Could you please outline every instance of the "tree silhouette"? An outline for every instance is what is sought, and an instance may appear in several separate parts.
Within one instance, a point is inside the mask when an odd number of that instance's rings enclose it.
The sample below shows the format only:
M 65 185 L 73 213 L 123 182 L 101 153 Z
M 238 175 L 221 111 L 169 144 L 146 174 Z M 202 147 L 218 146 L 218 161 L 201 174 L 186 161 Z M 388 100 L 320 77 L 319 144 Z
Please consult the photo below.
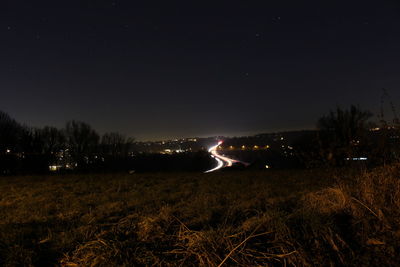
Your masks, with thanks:
M 84 122 L 78 121 L 73 120 L 66 123 L 65 131 L 66 135 L 67 142 L 67 146 L 71 154 L 78 164 L 78 166 L 87 165 L 89 162 L 89 158 L 98 148 L 99 136 L 93 128 L 88 124 Z
M 15 152 L 19 146 L 20 138 L 21 136 L 22 126 L 13 119 L 6 113 L 2 111 L 0 111 L 0 153 L 5 153 L 7 150 Z
M 65 148 L 66 138 L 63 132 L 60 130 L 54 127 L 48 126 L 46 126 L 40 130 L 40 133 L 42 141 L 42 146 L 43 153 L 48 154 L 53 154 Z
M 325 154 L 324 157 L 330 161 L 332 160 L 336 163 L 338 163 L 346 158 L 352 157 L 363 151 L 366 147 L 368 142 L 367 138 L 369 129 L 373 126 L 370 120 L 372 116 L 371 112 L 362 110 L 358 107 L 352 105 L 350 109 L 344 110 L 338 107 L 335 111 L 331 111 L 328 115 L 321 117 L 318 121 L 317 126 L 321 133 L 320 136 L 321 153 Z
M 115 132 L 110 132 L 112 133 L 107 133 L 102 136 L 101 144 L 102 148 L 104 154 L 113 156 L 114 157 L 123 155 L 125 151 L 126 137 L 123 135 L 119 133 Z

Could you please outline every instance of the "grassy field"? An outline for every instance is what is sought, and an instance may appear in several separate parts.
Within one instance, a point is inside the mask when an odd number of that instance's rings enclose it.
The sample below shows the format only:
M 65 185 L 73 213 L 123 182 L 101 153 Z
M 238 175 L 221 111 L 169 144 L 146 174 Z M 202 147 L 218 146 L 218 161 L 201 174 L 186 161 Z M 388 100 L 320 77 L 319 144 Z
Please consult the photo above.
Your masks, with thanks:
M 319 171 L 225 172 L 205 174 L 199 173 L 137 174 L 97 174 L 57 176 L 0 177 L 0 266 L 209 266 L 334 266 L 397 265 L 400 251 L 400 166 L 390 166 L 368 172 L 356 173 L 323 170 Z

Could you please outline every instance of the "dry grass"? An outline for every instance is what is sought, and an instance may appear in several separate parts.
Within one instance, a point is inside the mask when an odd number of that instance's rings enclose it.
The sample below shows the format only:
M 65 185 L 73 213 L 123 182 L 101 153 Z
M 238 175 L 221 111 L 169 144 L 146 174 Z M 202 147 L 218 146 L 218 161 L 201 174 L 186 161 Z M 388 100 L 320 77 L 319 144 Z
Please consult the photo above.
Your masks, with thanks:
M 170 174 L 98 175 L 82 175 L 39 177 L 2 177 L 0 181 L 0 265 L 5 266 L 228 266 L 327 266 L 396 265 L 400 244 L 400 193 L 399 166 L 395 165 L 355 175 L 311 171 L 247 172 L 231 172 L 207 174 L 181 173 Z

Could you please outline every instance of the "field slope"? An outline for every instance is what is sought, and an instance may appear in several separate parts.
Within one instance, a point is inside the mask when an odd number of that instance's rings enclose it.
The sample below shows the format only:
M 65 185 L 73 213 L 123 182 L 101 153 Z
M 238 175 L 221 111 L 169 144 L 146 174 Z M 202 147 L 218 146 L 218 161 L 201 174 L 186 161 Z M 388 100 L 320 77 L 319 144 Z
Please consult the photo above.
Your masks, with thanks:
M 399 216 L 400 204 L 399 166 L 392 166 L 358 174 L 341 171 L 218 172 L 209 174 L 189 173 L 146 174 L 96 174 L 52 176 L 0 177 L 0 266 L 144 266 L 148 265 L 165 266 L 227 266 L 231 265 L 252 266 L 325 266 L 396 265 L 400 246 Z

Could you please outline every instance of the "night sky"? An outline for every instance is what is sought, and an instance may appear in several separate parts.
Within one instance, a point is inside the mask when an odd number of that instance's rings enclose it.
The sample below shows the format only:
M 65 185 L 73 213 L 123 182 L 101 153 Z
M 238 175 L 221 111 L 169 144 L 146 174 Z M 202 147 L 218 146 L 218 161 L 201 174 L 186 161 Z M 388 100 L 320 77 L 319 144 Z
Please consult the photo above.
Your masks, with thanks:
M 381 87 L 387 88 L 395 105 L 400 104 L 400 1 L 200 1 L 142 1 L 126 0 L 58 1 L 7 0 L 0 2 L 0 108 L 20 122 L 33 126 L 53 125 L 62 128 L 67 120 L 75 119 L 87 122 L 100 132 L 118 131 L 141 140 L 150 140 L 197 136 L 254 134 L 264 132 L 313 128 L 318 117 L 339 105 L 345 107 L 354 104 L 377 113 L 380 107 Z

